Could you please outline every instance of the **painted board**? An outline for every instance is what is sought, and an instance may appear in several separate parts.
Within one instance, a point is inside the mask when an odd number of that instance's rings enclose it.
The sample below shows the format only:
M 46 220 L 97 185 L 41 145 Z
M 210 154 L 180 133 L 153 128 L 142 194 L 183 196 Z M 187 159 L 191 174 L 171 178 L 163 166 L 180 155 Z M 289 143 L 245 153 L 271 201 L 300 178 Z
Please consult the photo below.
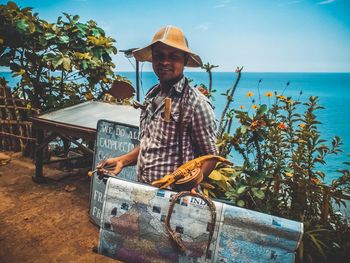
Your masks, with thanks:
M 137 126 L 134 126 L 106 120 L 99 120 L 97 124 L 97 132 L 95 146 L 95 152 L 92 171 L 97 164 L 106 159 L 122 155 L 130 151 L 139 144 L 138 135 L 139 130 Z M 94 173 L 91 180 L 90 199 L 90 209 L 89 213 L 91 218 L 95 224 L 100 225 L 104 194 L 106 185 L 103 181 L 99 179 L 97 173 Z M 131 166 L 123 169 L 118 177 L 133 181 L 137 181 L 136 166 Z

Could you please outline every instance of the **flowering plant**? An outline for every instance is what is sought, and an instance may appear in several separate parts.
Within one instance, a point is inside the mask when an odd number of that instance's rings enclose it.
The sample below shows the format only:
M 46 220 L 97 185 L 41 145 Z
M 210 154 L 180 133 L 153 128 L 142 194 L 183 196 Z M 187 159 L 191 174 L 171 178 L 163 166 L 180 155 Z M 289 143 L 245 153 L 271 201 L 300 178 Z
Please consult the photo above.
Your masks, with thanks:
M 254 93 L 250 91 L 246 95 L 251 101 L 253 110 L 245 111 L 243 106 L 238 109 L 232 109 L 233 94 L 226 93 L 227 103 L 219 125 L 219 136 L 217 141 L 221 157 L 229 157 L 232 151 L 238 152 L 242 156 L 243 162 L 242 166 L 227 167 L 219 163 L 216 168 L 209 176 L 208 181 L 203 184 L 205 194 L 214 197 L 228 200 L 239 206 L 303 222 L 304 226 L 304 234 L 302 242 L 298 250 L 298 260 L 304 262 L 324 262 L 331 258 L 336 261 L 344 257 L 350 250 L 350 229 L 349 224 L 343 216 L 336 211 L 340 205 L 344 205 L 344 198 L 350 198 L 345 194 L 350 192 L 350 173 L 349 169 L 338 170 L 340 176 L 329 184 L 324 181 L 325 175 L 321 168 L 327 156 L 340 153 L 342 143 L 340 137 L 335 137 L 329 146 L 322 138 L 318 128 L 317 111 L 323 108 L 318 105 L 318 98 L 311 96 L 305 104 L 286 96 L 270 92 L 265 93 L 268 103 L 262 105 L 259 91 L 259 104 L 255 104 Z M 231 132 L 232 123 L 236 120 L 240 123 L 239 127 Z M 242 72 L 238 71 L 238 81 Z M 237 87 L 237 80 L 234 87 Z

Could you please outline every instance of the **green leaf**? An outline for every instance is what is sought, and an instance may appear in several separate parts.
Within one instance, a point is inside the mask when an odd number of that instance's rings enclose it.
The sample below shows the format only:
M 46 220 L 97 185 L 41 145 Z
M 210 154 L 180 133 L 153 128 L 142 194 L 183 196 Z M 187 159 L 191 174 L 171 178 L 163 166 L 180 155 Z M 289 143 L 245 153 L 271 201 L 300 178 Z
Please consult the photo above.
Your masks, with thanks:
M 241 194 L 246 190 L 247 186 L 242 186 L 237 189 L 237 194 Z
M 52 33 L 45 33 L 45 35 L 44 35 L 46 40 L 48 40 L 52 39 L 56 37 L 56 35 Z
M 223 174 L 224 175 L 229 176 L 233 175 L 236 171 L 231 167 L 225 167 L 220 169 L 219 168 L 219 172 Z
M 29 32 L 32 34 L 33 33 L 36 31 L 36 27 L 35 27 L 34 23 L 30 22 L 31 23 L 28 23 Z
M 63 60 L 63 68 L 68 71 L 72 70 L 71 69 L 71 61 L 69 57 L 64 57 Z
M 63 57 L 59 56 L 61 57 L 56 57 L 52 60 L 52 64 L 55 69 L 63 63 Z
M 87 27 L 86 25 L 81 23 L 77 23 L 76 26 L 79 31 L 85 35 L 86 35 L 88 29 L 88 25 Z
M 216 181 L 220 181 L 224 179 L 222 174 L 218 171 L 216 170 L 214 170 L 210 173 L 209 178 Z
M 243 124 L 240 128 L 241 133 L 244 134 L 247 132 L 248 127 L 244 125 Z
M 71 18 L 70 15 L 64 12 L 63 13 L 65 16 L 69 21 L 70 22 L 71 22 Z
M 94 48 L 92 49 L 93 55 L 93 56 L 97 58 L 98 59 L 100 59 L 103 54 L 103 52 L 104 52 L 102 48 Z
M 238 199 L 237 204 L 239 207 L 244 207 L 245 203 L 243 200 L 239 200 Z
M 44 55 L 44 59 L 49 59 L 47 60 L 53 59 L 57 56 L 53 53 L 48 53 Z
M 70 38 L 68 37 L 70 36 L 60 36 L 59 39 L 60 42 L 63 43 L 69 43 Z
M 217 186 L 223 190 L 225 193 L 228 189 L 228 186 L 225 180 L 220 180 L 222 181 L 216 181 Z
M 85 70 L 90 66 L 88 64 L 87 61 L 84 60 L 81 64 L 82 69 Z
M 73 19 L 74 22 L 78 21 L 80 17 L 78 16 L 80 15 L 75 15 L 74 14 Z
M 101 35 L 100 32 L 101 31 L 95 28 L 94 29 L 93 28 L 91 32 L 93 36 L 98 37 Z
M 252 188 L 252 191 L 254 195 L 255 196 L 259 199 L 263 199 L 265 197 L 265 193 L 260 189 L 256 188 Z
M 22 19 L 18 21 L 16 25 L 16 27 L 20 30 L 18 31 L 25 32 L 28 27 L 28 25 L 25 19 Z
M 264 114 L 267 110 L 267 105 L 266 104 L 262 104 L 257 111 L 258 114 Z
M 22 9 L 21 12 L 25 13 L 32 10 L 34 8 L 30 7 L 26 7 Z

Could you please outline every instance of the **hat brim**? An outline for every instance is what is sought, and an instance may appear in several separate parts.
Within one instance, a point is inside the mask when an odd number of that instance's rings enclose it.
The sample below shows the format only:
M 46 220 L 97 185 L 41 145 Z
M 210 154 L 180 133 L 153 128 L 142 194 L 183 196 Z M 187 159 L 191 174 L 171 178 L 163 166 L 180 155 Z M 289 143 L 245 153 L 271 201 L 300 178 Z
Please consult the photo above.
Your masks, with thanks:
M 189 55 L 188 60 L 185 66 L 190 67 L 201 67 L 203 63 L 200 57 L 189 49 L 188 48 L 184 49 L 184 48 L 173 45 L 164 41 L 159 40 L 155 42 L 154 42 L 147 46 L 143 48 L 137 49 L 133 51 L 133 56 L 134 56 L 136 60 L 143 62 L 144 61 L 152 62 L 152 46 L 156 43 L 160 42 L 169 46 L 180 50 L 185 52 Z

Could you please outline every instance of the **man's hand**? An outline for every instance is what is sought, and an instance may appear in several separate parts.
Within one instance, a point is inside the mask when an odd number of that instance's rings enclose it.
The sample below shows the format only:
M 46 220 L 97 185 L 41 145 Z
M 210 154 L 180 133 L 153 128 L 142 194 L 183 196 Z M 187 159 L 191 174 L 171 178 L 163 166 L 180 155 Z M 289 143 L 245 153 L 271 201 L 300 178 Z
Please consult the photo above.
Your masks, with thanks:
M 116 158 L 111 158 L 106 160 L 102 162 L 97 164 L 96 168 L 97 170 L 97 174 L 101 175 L 105 173 L 106 174 L 112 174 L 115 176 L 119 174 L 123 168 L 124 167 L 124 163 L 122 159 L 122 157 L 114 157 Z
M 117 157 L 111 158 L 108 159 L 96 165 L 97 173 L 99 175 L 107 174 L 111 175 L 116 176 L 121 172 L 124 167 L 136 164 L 138 155 L 140 150 L 140 146 L 136 146 L 135 148 L 126 154 Z

